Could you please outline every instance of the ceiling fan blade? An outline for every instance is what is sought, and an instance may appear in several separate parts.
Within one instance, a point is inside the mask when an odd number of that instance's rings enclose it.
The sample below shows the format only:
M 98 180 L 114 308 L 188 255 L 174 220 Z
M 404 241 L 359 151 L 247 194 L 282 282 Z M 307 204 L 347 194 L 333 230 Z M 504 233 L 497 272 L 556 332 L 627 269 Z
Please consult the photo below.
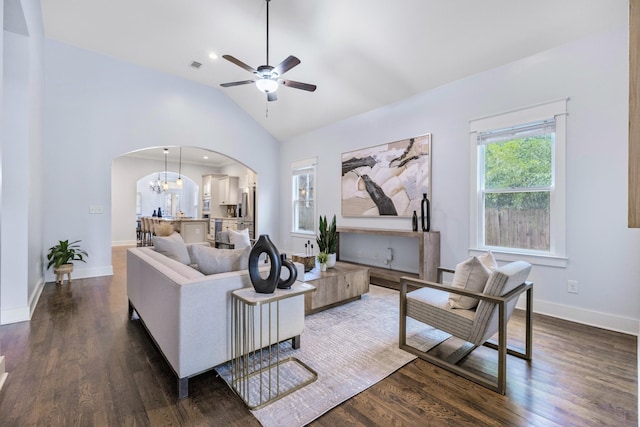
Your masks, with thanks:
M 289 70 L 296 66 L 301 62 L 297 57 L 293 56 L 289 56 L 273 69 L 273 72 L 277 73 L 278 76 L 281 76 Z
M 303 83 L 295 81 L 283 79 L 278 79 L 278 82 L 286 86 L 294 88 L 312 92 L 316 90 L 317 86 L 312 84 Z
M 230 55 L 223 55 L 223 58 L 246 70 L 252 73 L 257 74 L 257 70 L 248 65 L 234 57 Z
M 269 102 L 276 101 L 277 101 L 277 96 L 275 92 L 269 92 L 271 93 L 267 93 L 267 99 Z
M 226 83 L 221 84 L 222 87 L 229 87 L 243 85 L 254 83 L 255 83 L 255 80 L 247 80 L 243 81 L 239 81 Z

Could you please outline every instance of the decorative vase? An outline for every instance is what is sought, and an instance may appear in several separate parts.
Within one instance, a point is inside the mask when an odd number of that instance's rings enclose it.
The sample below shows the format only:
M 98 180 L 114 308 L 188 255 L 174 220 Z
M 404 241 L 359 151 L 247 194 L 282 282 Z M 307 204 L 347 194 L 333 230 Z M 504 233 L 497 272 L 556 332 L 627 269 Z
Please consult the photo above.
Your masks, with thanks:
M 277 288 L 282 289 L 289 289 L 295 282 L 297 278 L 297 269 L 292 261 L 286 260 L 286 254 L 281 254 L 281 262 L 282 268 L 286 268 L 289 272 L 289 276 L 287 280 L 279 279 L 277 286 Z
M 326 255 L 328 255 L 328 258 L 326 264 L 327 268 L 332 268 L 335 266 L 337 257 L 336 253 L 330 253 Z
M 322 272 L 326 272 L 327 268 L 327 263 L 321 263 L 321 270 Z
M 412 231 L 417 232 L 418 230 L 418 220 L 416 211 L 414 209 L 413 213 L 412 222 Z
M 273 293 L 275 290 L 280 280 L 281 266 L 281 259 L 277 249 L 270 239 L 268 235 L 260 235 L 250 252 L 249 257 L 249 276 L 255 291 L 259 293 Z M 259 270 L 259 259 L 262 253 L 266 254 L 270 261 L 270 270 L 267 278 L 263 278 Z
M 428 198 L 426 193 L 423 193 L 423 198 L 421 202 L 421 224 L 423 232 L 430 232 L 430 202 Z

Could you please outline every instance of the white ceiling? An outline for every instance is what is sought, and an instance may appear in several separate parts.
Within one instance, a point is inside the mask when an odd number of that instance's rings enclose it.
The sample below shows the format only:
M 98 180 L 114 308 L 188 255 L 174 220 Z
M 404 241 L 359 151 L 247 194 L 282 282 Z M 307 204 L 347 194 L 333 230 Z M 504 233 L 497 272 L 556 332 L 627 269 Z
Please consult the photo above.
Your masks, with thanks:
M 593 34 L 627 25 L 628 0 L 620 0 L 272 0 L 270 4 L 270 65 L 276 65 L 289 55 L 296 55 L 302 62 L 284 76 L 296 81 L 316 84 L 318 88 L 314 93 L 283 87 L 278 90 L 279 101 L 267 104 L 266 97 L 251 85 L 221 88 L 220 83 L 251 79 L 250 73 L 221 58 L 222 54 L 230 54 L 255 68 L 266 63 L 266 2 L 261 0 L 41 0 L 46 35 L 53 39 L 176 75 L 222 90 L 276 138 L 282 140 L 400 100 L 447 83 L 548 49 Z M 199 70 L 189 67 L 193 59 L 203 64 Z M 207 56 L 213 51 L 220 59 L 212 60 Z

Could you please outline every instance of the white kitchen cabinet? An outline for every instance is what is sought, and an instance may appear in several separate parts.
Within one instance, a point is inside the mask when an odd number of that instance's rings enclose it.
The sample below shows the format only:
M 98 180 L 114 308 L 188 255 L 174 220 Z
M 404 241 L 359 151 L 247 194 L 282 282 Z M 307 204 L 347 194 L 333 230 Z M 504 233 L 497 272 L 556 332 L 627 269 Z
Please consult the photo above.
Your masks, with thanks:
M 219 180 L 219 205 L 236 205 L 238 202 L 239 177 L 228 176 Z

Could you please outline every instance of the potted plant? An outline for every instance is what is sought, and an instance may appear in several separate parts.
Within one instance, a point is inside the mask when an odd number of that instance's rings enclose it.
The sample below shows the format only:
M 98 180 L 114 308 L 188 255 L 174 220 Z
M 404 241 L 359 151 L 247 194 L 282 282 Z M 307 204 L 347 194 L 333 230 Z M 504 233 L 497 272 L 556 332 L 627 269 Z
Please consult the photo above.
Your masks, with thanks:
M 321 215 L 319 219 L 319 233 L 316 240 L 320 251 L 326 253 L 328 256 L 327 268 L 332 268 L 335 264 L 336 260 L 337 240 L 337 234 L 336 217 L 334 214 L 330 225 L 328 225 L 326 216 Z
M 73 265 L 72 261 L 79 261 L 86 262 L 85 258 L 89 256 L 86 251 L 80 248 L 79 239 L 70 243 L 68 240 L 62 241 L 51 247 L 47 255 L 48 263 L 47 268 L 51 268 L 53 265 L 53 270 L 56 275 L 56 283 L 62 283 L 64 274 L 67 274 L 70 283 L 71 279 L 70 273 L 73 271 Z
M 321 267 L 321 271 L 326 271 L 327 267 L 328 254 L 324 252 L 320 252 L 317 257 L 318 261 L 319 262 Z

